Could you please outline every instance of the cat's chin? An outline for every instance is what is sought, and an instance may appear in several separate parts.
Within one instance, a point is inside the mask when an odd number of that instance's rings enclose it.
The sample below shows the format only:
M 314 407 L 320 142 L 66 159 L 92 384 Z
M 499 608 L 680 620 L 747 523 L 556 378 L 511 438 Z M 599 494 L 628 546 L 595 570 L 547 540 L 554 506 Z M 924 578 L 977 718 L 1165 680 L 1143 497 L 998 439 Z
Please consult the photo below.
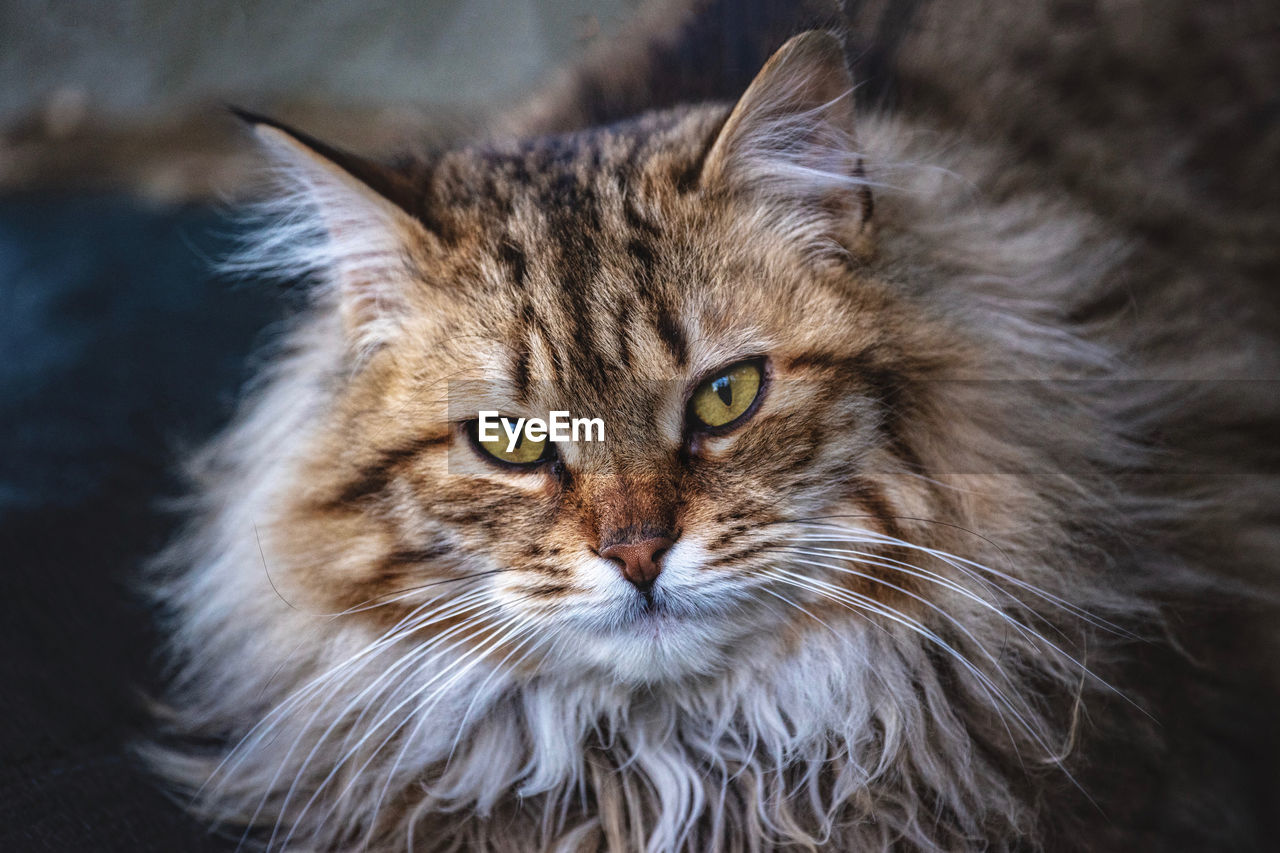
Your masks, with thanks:
M 707 677 L 723 671 L 729 664 L 728 650 L 743 641 L 742 631 L 728 620 L 705 616 L 698 618 L 660 606 L 629 609 L 624 618 L 609 626 L 580 626 L 572 629 L 569 637 L 559 644 L 558 665 L 575 674 L 589 671 L 609 680 L 627 684 L 649 684 Z

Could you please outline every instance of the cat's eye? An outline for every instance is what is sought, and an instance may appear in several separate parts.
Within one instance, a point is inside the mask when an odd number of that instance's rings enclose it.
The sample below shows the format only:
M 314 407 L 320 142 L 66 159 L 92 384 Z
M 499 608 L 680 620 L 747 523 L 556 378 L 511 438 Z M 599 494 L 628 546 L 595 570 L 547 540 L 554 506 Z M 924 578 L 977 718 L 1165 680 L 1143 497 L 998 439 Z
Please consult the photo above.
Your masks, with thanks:
M 756 359 L 737 363 L 721 370 L 698 386 L 689 401 L 688 411 L 692 426 L 718 431 L 729 428 L 750 414 L 763 386 L 764 375 L 762 361 Z
M 537 439 L 531 438 L 525 424 L 519 423 L 520 430 L 513 439 L 507 429 L 517 429 L 518 420 L 503 418 L 496 425 L 491 423 L 487 434 L 482 434 L 479 421 L 470 421 L 469 430 L 474 445 L 482 454 L 507 465 L 522 467 L 537 465 L 554 457 L 554 447 L 545 434 Z

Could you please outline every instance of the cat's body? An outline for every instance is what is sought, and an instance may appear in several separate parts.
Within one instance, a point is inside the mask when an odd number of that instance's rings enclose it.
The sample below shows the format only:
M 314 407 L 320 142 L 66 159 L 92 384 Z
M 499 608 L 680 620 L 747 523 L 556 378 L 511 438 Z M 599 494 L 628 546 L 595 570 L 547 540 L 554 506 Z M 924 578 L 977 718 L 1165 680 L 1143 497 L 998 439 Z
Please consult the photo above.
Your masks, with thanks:
M 253 261 L 291 273 L 308 268 L 324 282 L 235 424 L 199 459 L 196 520 L 159 563 L 155 577 L 180 665 L 171 697 L 170 746 L 150 752 L 163 774 L 194 790 L 199 810 L 279 849 L 472 850 L 1246 849 L 1259 841 L 1268 685 L 1219 668 L 1235 654 L 1188 605 L 1230 608 L 1241 647 L 1258 642 L 1240 604 L 1274 565 L 1273 491 L 1256 438 L 1276 417 L 1269 389 L 1255 380 L 1277 367 L 1264 322 L 1223 334 L 1196 315 L 1210 298 L 1204 281 L 1045 180 L 1041 168 L 994 142 L 942 135 L 922 116 L 853 115 L 842 49 L 829 35 L 811 34 L 787 43 L 737 104 L 680 107 L 598 129 L 456 148 L 386 170 L 259 122 L 293 189 Z M 604 416 L 606 442 L 560 446 L 558 456 L 521 468 L 487 459 L 466 426 L 485 407 L 536 414 L 559 408 Z M 757 397 L 725 430 L 698 427 L 689 396 L 732 365 L 759 371 Z M 639 584 L 614 549 L 660 540 L 661 574 Z M 1248 291 L 1227 283 L 1212 303 L 1234 318 Z M 1169 338 L 1196 334 L 1195 362 L 1178 360 Z M 538 109 L 527 126 L 554 127 L 554 97 Z M 1192 656 L 1174 649 L 1191 623 Z

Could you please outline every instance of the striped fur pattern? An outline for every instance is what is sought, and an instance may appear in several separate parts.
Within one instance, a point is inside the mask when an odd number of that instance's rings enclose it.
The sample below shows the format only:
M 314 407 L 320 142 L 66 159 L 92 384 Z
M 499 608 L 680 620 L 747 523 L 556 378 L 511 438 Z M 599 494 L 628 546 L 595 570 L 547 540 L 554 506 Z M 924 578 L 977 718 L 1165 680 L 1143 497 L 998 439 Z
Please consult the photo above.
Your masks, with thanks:
M 1211 748 L 1168 747 L 1151 660 L 1181 672 L 1161 641 L 1161 605 L 1215 588 L 1184 543 L 1218 522 L 1222 499 L 1153 476 L 1147 436 L 1194 404 L 1173 387 L 1097 380 L 1161 373 L 1124 353 L 1100 304 L 1122 285 L 1130 250 L 1090 215 L 1046 194 L 989 192 L 1004 176 L 998 150 L 951 147 L 902 120 L 853 113 L 842 49 L 829 34 L 807 33 L 779 50 L 736 106 L 678 107 L 602 128 L 526 140 L 469 145 L 383 169 L 264 122 L 257 130 L 281 171 L 275 221 L 241 263 L 316 278 L 313 305 L 297 319 L 232 426 L 195 460 L 192 523 L 152 569 L 176 664 L 161 737 L 146 754 L 207 819 L 269 850 L 674 851 L 1025 849 L 1090 839 L 1094 849 L 1206 839 L 1198 808 L 1230 815 L 1231 784 L 1185 803 L 1182 760 L 1215 767 Z M 473 450 L 461 422 L 485 407 L 536 415 L 556 408 L 606 419 L 606 442 L 563 446 L 556 462 L 531 470 L 504 470 Z M 755 415 L 728 435 L 690 435 L 683 408 L 690 390 L 717 369 L 745 358 L 762 358 L 767 383 Z M 654 589 L 642 596 L 598 550 L 611 534 L 649 526 L 676 534 Z M 1125 761 L 1123 774 L 1098 773 L 1102 755 Z M 1221 837 L 1249 837 L 1232 817 Z

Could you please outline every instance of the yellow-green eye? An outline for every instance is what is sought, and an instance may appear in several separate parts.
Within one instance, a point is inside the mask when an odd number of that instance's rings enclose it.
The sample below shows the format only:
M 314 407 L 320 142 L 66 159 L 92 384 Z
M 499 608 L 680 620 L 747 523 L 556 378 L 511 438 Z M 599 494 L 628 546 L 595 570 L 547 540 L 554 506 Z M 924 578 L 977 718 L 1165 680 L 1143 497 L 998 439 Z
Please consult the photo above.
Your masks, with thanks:
M 759 394 L 763 383 L 762 367 L 760 361 L 746 361 L 728 367 L 704 382 L 696 389 L 689 403 L 689 412 L 693 419 L 702 426 L 714 429 L 729 425 L 747 413 Z
M 520 419 L 504 417 L 472 422 L 472 434 L 476 446 L 487 455 L 506 464 L 520 466 L 530 465 L 547 460 L 553 451 L 544 429 L 539 438 L 531 438 L 526 423 Z

